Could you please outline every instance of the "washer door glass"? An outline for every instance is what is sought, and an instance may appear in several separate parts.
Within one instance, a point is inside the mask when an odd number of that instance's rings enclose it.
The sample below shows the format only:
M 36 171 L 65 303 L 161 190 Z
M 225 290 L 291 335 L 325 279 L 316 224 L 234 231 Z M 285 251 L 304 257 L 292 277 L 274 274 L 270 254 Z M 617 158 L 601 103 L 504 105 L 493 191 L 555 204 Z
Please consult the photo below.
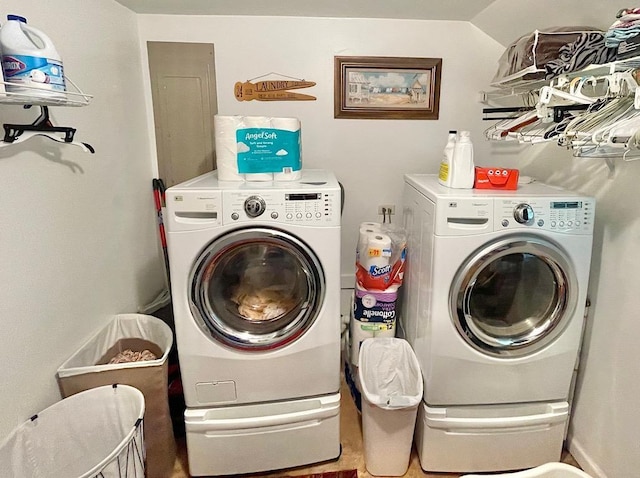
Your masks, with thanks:
M 471 256 L 460 269 L 454 281 L 450 297 L 454 323 L 464 339 L 477 350 L 494 356 L 519 356 L 535 352 L 554 340 L 562 331 L 571 318 L 576 306 L 578 289 L 574 271 L 565 255 L 558 247 L 541 238 L 519 236 L 490 244 Z
M 263 350 L 279 348 L 299 338 L 315 321 L 325 294 L 325 277 L 319 260 L 304 242 L 282 231 L 264 228 L 251 228 L 232 232 L 211 243 L 203 252 L 195 264 L 191 275 L 190 308 L 198 324 L 209 336 L 230 347 L 245 350 Z

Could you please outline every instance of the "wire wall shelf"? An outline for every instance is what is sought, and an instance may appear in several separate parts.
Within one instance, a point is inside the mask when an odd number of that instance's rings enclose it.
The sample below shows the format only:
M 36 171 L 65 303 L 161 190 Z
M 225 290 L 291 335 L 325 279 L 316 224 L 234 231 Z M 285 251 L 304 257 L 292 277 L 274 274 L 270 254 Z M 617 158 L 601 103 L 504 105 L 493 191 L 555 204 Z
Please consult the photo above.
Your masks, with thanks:
M 67 77 L 64 78 L 67 85 L 67 91 L 63 92 L 55 92 L 51 90 L 29 85 L 19 84 L 20 91 L 12 91 L 12 88 L 16 88 L 16 84 L 5 81 L 0 81 L 0 90 L 4 89 L 6 91 L 0 91 L 0 104 L 50 106 L 65 106 L 76 107 L 87 106 L 90 102 L 93 96 L 83 92 Z

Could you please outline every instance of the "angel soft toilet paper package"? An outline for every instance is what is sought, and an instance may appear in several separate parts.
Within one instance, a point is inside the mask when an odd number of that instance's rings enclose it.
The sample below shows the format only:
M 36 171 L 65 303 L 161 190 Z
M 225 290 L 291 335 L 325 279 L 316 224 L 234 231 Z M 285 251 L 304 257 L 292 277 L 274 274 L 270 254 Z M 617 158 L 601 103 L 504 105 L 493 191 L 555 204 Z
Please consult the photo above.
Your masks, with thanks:
M 214 121 L 216 153 L 217 157 L 218 180 L 245 180 L 250 181 L 273 180 L 295 180 L 301 178 L 301 136 L 300 121 L 296 118 L 283 118 L 252 116 L 231 116 L 215 115 Z

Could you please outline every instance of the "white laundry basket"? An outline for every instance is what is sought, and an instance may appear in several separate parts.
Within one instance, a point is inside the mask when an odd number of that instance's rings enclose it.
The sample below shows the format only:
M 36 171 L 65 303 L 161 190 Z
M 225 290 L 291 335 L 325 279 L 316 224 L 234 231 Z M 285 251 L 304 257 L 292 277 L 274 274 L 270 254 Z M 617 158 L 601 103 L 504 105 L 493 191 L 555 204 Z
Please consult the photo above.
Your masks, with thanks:
M 422 399 L 423 391 L 423 382 L 419 364 L 415 355 L 408 342 L 403 339 L 391 337 L 389 338 L 367 338 L 362 343 L 359 356 L 358 374 L 362 390 L 362 419 L 365 465 L 368 472 L 376 476 L 401 476 L 405 474 L 409 465 L 418 406 Z
M 547 463 L 531 469 L 516 472 L 486 475 L 480 475 L 474 474 L 464 475 L 460 478 L 486 478 L 489 476 L 492 478 L 592 478 L 590 475 L 577 468 L 567 464 L 554 462 L 552 463 Z
M 109 385 L 88 390 L 59 401 L 36 415 L 18 427 L 0 446 L 0 460 L 3 477 L 12 478 L 38 477 L 47 478 L 121 478 L 145 478 L 145 457 L 143 433 L 143 420 L 145 405 L 143 394 L 135 388 L 127 385 Z

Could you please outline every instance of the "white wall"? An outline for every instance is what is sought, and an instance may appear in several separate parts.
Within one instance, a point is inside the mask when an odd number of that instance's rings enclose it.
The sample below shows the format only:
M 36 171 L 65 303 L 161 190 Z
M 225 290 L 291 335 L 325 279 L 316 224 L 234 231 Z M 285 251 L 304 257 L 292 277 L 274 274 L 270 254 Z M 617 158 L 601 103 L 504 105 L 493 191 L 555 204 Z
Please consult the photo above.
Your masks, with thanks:
M 307 168 L 324 168 L 333 170 L 346 189 L 346 200 L 343 217 L 342 250 L 342 272 L 344 286 L 352 288 L 358 223 L 383 219 L 377 213 L 379 204 L 394 204 L 400 209 L 404 172 L 436 172 L 449 129 L 470 129 L 477 143 L 476 154 L 481 164 L 489 147 L 481 138 L 483 127 L 481 105 L 476 101 L 479 84 L 486 84 L 494 74 L 502 48 L 468 22 L 272 17 L 230 17 L 139 15 L 143 55 L 146 54 L 146 41 L 204 42 L 214 43 L 219 114 L 294 116 L 300 118 L 302 124 L 303 166 Z M 440 117 L 439 121 L 409 120 L 356 120 L 334 119 L 334 56 L 379 56 L 434 57 L 443 59 Z M 253 79 L 272 72 L 317 82 L 316 87 L 298 91 L 316 96 L 316 101 L 294 102 L 239 102 L 234 98 L 234 83 Z M 402 219 L 397 214 L 392 220 L 398 222 Z
M 0 319 L 2 326 L 0 337 L 0 361 L 2 368 L 0 391 L 0 437 L 6 436 L 15 426 L 60 398 L 55 376 L 56 368 L 115 313 L 136 311 L 138 306 L 150 302 L 163 286 L 163 268 L 159 258 L 155 213 L 151 191 L 152 171 L 148 145 L 142 75 L 135 15 L 117 3 L 98 0 L 68 0 L 64 2 L 44 2 L 40 0 L 5 0 L 0 5 L 0 24 L 9 12 L 26 16 L 31 25 L 44 31 L 51 37 L 63 58 L 66 74 L 87 93 L 95 96 L 89 106 L 78 108 L 50 107 L 55 125 L 77 127 L 76 139 L 89 143 L 97 149 L 94 156 L 75 148 L 40 139 L 0 149 Z M 38 111 L 0 104 L 0 123 L 30 123 L 37 117 Z
M 640 468 L 640 441 L 639 437 L 640 409 L 637 402 L 640 395 L 640 365 L 637 342 L 640 335 L 640 322 L 637 317 L 640 306 L 639 284 L 640 256 L 636 252 L 640 244 L 640 216 L 637 212 L 640 196 L 637 179 L 640 175 L 640 161 L 626 162 L 620 159 L 615 161 L 615 170 L 611 174 L 603 159 L 572 157 L 569 151 L 554 145 L 527 148 L 517 159 L 523 172 L 548 183 L 573 189 L 596 197 L 595 231 L 589 292 L 591 306 L 586 330 L 573 414 L 569 432 L 569 449 L 584 469 L 596 477 L 623 478 L 638 476 Z

